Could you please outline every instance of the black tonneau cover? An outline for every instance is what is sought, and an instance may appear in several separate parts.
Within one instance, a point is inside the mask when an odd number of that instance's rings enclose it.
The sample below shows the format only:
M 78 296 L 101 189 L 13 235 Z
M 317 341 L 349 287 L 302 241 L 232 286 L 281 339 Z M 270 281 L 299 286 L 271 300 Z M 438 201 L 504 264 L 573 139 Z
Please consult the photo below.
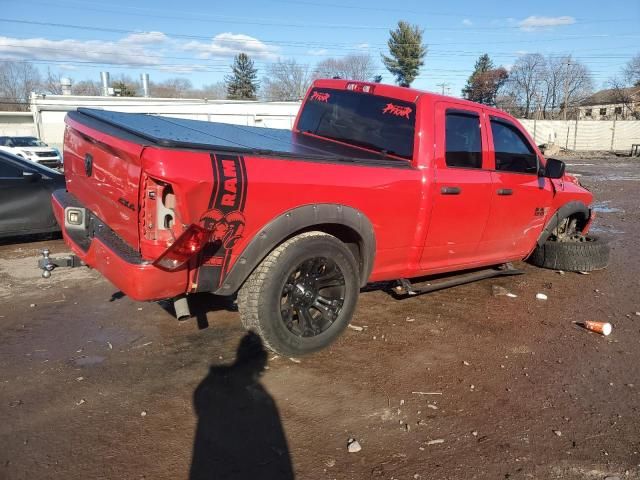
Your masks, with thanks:
M 373 163 L 401 167 L 410 167 L 408 162 L 386 158 L 383 154 L 369 152 L 282 129 L 243 126 L 212 122 L 158 116 L 139 113 L 129 113 L 82 108 L 78 108 L 78 112 L 70 112 L 68 116 L 83 123 L 93 123 L 91 119 L 101 122 L 139 138 L 143 143 L 172 148 L 192 148 L 219 151 L 225 151 L 256 155 L 290 157 L 310 159 Z

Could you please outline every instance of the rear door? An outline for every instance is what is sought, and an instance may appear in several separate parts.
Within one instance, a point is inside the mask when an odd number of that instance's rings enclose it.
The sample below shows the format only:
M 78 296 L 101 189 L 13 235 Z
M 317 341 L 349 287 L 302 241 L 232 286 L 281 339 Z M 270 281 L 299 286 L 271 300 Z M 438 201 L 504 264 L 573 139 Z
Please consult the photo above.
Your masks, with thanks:
M 489 216 L 491 201 L 491 173 L 487 168 L 489 161 L 489 154 L 486 134 L 482 128 L 482 109 L 465 105 L 459 107 L 446 102 L 436 102 L 435 107 L 435 152 L 434 163 L 435 183 L 432 193 L 432 212 L 420 266 L 427 270 L 467 265 L 478 262 L 477 251 Z
M 21 168 L 19 164 L 0 156 L 0 235 L 17 234 L 44 231 L 55 227 L 55 221 L 51 213 L 51 193 L 45 184 L 45 180 L 38 176 L 32 176 L 33 172 Z
M 539 164 L 539 155 L 530 139 L 523 129 L 506 117 L 492 115 L 486 116 L 490 126 L 491 156 L 495 169 L 492 174 L 492 189 L 491 196 L 492 208 L 483 243 L 484 252 L 494 256 L 498 260 L 526 255 L 530 252 L 544 225 L 544 220 L 552 199 L 552 188 L 549 179 L 538 176 Z

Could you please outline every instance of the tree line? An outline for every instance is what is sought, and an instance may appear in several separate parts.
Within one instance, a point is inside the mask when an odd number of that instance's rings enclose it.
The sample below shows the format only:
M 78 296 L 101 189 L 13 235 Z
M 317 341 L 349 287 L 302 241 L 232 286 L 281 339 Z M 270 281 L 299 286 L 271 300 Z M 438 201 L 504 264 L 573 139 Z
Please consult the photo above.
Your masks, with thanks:
M 548 119 L 567 118 L 573 116 L 579 103 L 594 92 L 594 79 L 586 65 L 570 56 L 543 55 L 537 52 L 520 55 L 511 67 L 496 66 L 487 53 L 479 57 L 461 93 L 463 98 L 479 103 L 497 107 L 519 117 Z M 312 82 L 318 78 L 340 78 L 360 81 L 381 82 L 383 76 L 375 74 L 377 70 L 374 58 L 368 53 L 353 54 L 338 58 L 326 58 L 313 67 L 299 63 L 294 59 L 280 59 L 267 65 L 261 80 L 254 62 L 246 53 L 239 53 L 235 57 L 225 80 L 194 89 L 190 80 L 182 77 L 171 78 L 160 82 L 150 82 L 150 95 L 156 97 L 250 100 L 285 101 L 301 99 Z M 424 31 L 417 26 L 400 20 L 395 28 L 390 31 L 387 43 L 388 54 L 381 53 L 380 60 L 399 86 L 409 87 L 416 80 L 425 64 L 428 48 L 423 42 Z M 0 108 L 7 110 L 28 110 L 29 96 L 32 91 L 48 94 L 61 94 L 60 75 L 48 72 L 43 77 L 36 68 L 27 62 L 0 61 Z M 631 102 L 628 86 L 640 86 L 640 53 L 631 59 L 619 74 L 606 83 L 619 98 L 619 103 Z M 120 96 L 142 96 L 142 84 L 125 74 L 113 79 L 111 86 Z M 101 95 L 101 86 L 99 81 L 84 80 L 71 84 L 72 95 Z

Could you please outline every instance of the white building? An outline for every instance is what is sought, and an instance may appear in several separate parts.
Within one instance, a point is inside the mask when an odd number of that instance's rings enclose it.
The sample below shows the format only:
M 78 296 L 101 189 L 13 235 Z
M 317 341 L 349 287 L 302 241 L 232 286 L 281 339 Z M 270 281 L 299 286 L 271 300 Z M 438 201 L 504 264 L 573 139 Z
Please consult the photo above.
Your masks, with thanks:
M 580 103 L 579 110 L 579 120 L 615 120 L 640 119 L 640 86 L 636 87 L 609 89 L 598 91 Z

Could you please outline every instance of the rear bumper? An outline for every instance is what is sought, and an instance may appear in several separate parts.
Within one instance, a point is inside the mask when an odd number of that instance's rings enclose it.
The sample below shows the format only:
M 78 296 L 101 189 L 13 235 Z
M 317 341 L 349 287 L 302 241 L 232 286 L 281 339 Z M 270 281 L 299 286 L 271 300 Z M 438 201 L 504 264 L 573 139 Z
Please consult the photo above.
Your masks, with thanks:
M 89 266 L 97 270 L 126 295 L 136 300 L 143 301 L 171 298 L 186 292 L 188 281 L 188 269 L 182 269 L 171 273 L 153 266 L 150 260 L 143 259 L 138 252 L 125 243 L 120 237 L 94 215 L 88 212 L 91 218 L 90 229 L 82 232 L 68 229 L 65 224 L 64 212 L 66 207 L 82 207 L 81 203 L 72 195 L 64 190 L 58 190 L 53 193 L 52 204 L 54 213 L 63 233 L 64 240 L 78 257 Z

